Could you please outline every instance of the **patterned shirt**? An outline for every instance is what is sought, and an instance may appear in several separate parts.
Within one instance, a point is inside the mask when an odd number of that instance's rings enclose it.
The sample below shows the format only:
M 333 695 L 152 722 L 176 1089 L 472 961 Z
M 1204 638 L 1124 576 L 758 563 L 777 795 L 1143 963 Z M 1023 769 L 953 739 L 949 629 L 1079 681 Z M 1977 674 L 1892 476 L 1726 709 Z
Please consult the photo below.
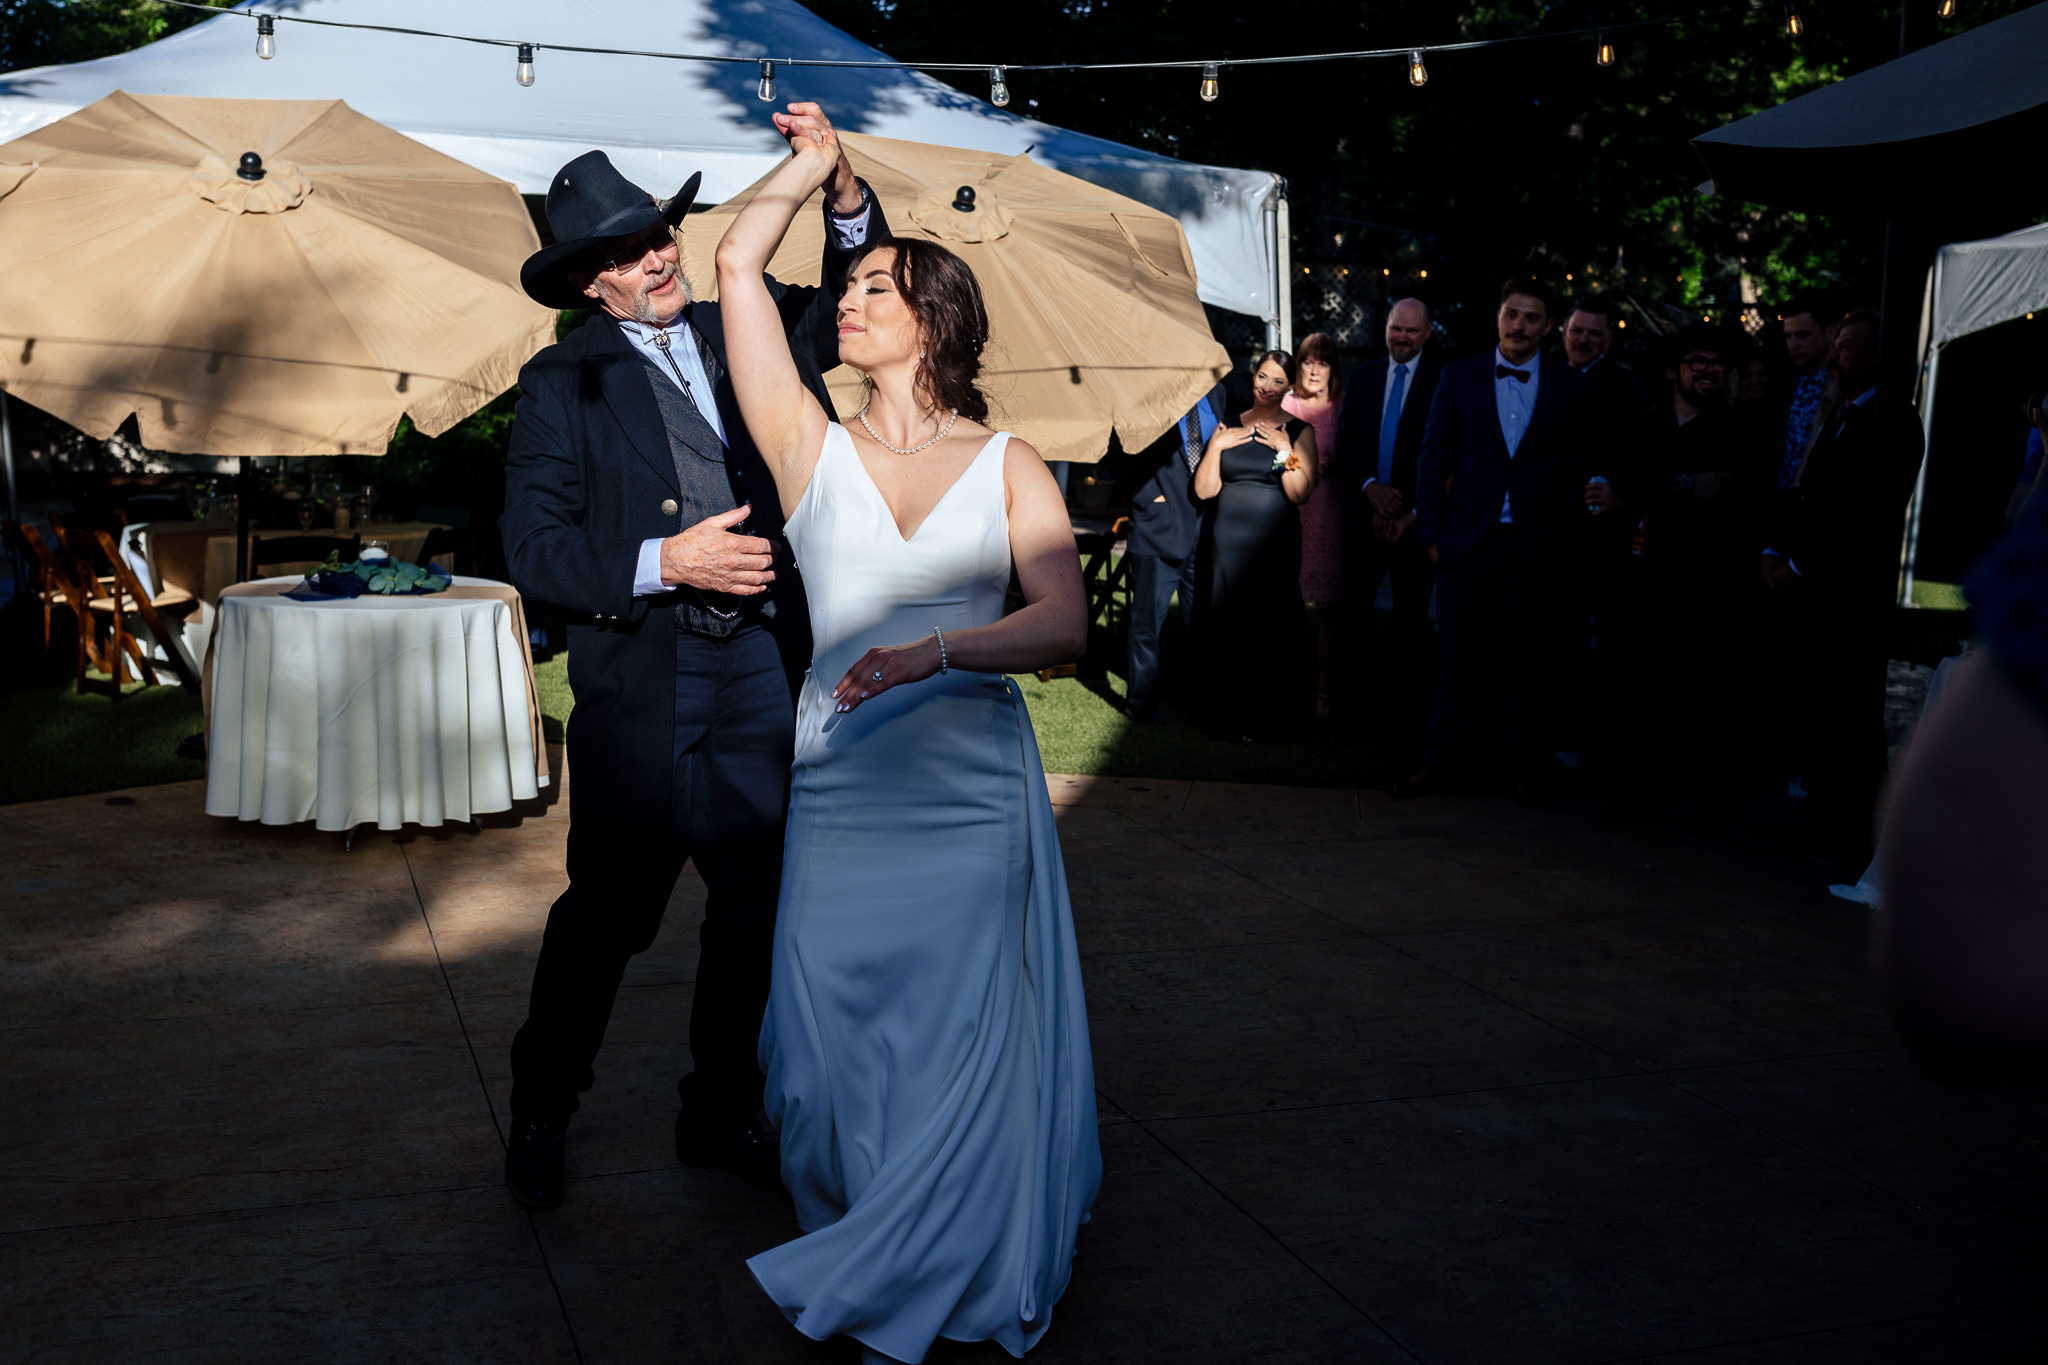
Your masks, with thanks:
M 1802 373 L 1796 381 L 1787 417 L 1783 458 L 1777 482 L 1780 489 L 1791 489 L 1805 454 L 1826 387 L 1827 375 L 1824 368 L 1814 373 Z

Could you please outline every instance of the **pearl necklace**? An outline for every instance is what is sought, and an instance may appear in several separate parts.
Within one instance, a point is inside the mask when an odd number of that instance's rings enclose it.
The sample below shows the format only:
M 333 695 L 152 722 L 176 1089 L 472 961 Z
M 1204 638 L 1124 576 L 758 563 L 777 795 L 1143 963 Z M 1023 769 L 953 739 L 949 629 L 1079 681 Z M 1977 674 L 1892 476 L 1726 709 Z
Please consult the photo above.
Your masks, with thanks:
M 957 409 L 952 409 L 947 423 L 936 435 L 923 443 L 906 449 L 897 447 L 880 437 L 867 419 L 868 404 L 857 413 L 857 419 L 871 438 L 888 450 L 899 455 L 907 455 L 920 452 L 943 440 L 949 434 L 957 420 Z

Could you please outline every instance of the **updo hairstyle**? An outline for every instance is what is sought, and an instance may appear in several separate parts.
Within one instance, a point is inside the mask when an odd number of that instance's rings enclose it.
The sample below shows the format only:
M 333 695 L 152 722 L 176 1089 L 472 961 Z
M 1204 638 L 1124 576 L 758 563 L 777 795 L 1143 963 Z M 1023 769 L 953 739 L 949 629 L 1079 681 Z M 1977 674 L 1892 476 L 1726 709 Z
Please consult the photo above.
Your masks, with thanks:
M 895 251 L 891 277 L 922 332 L 924 349 L 913 382 L 920 395 L 939 409 L 954 410 L 976 422 L 985 422 L 989 413 L 988 400 L 976 384 L 988 335 L 988 320 L 978 282 L 971 268 L 953 252 L 925 238 L 889 236 L 873 244 L 860 260 L 885 247 Z M 848 279 L 858 275 L 860 261 L 855 263 Z
M 1293 391 L 1298 381 L 1298 367 L 1296 357 L 1288 351 L 1279 349 L 1270 349 L 1255 355 L 1251 358 L 1247 372 L 1248 376 L 1255 377 L 1259 369 L 1269 361 L 1278 364 L 1283 370 L 1289 389 Z

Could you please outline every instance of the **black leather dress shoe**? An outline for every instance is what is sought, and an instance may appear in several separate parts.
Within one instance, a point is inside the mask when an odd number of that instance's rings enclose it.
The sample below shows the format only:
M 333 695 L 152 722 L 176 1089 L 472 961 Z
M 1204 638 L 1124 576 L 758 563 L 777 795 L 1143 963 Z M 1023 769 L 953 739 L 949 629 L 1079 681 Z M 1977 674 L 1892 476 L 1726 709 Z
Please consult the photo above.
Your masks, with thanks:
M 515 1121 L 505 1160 L 506 1186 L 522 1204 L 534 1209 L 553 1209 L 562 1202 L 566 1175 L 566 1120 L 553 1123 Z
M 679 1116 L 676 1125 L 676 1150 L 680 1163 L 697 1168 L 717 1168 L 731 1172 L 757 1188 L 768 1190 L 782 1190 L 779 1141 L 775 1136 L 758 1132 L 750 1126 L 717 1135 L 707 1134 L 689 1125 Z
M 1437 794 L 1442 788 L 1434 769 L 1426 766 L 1420 768 L 1408 777 L 1397 782 L 1390 792 L 1391 796 L 1398 799 L 1407 799 Z

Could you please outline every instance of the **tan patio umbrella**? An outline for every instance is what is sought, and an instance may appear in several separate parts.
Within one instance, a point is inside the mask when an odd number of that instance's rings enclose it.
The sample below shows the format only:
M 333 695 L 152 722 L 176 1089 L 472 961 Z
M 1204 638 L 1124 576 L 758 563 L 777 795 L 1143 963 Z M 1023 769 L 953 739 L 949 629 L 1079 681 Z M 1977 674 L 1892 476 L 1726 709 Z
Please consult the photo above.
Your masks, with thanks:
M 519 365 L 553 337 L 554 314 L 530 301 L 517 285 L 518 264 L 540 244 L 516 188 L 390 130 L 338 102 L 210 99 L 118 93 L 0 147 L 0 387 L 98 437 L 107 438 L 133 413 L 145 448 L 220 456 L 382 454 L 405 413 L 428 435 L 445 431 L 514 383 Z
M 1112 429 L 1127 450 L 1140 450 L 1176 423 L 1231 365 L 1212 335 L 1199 302 L 1191 257 L 1179 221 L 1155 209 L 1036 163 L 1030 159 L 846 133 L 841 137 L 855 170 L 870 183 L 899 235 L 924 235 L 957 252 L 975 270 L 991 319 L 982 385 L 993 406 L 992 423 L 1029 439 L 1046 459 L 1092 462 L 1104 455 Z M 752 187 L 724 205 L 686 220 L 683 242 L 690 280 L 707 291 L 715 287 L 712 254 L 727 225 L 754 191 Z M 817 283 L 823 228 L 821 213 L 800 213 L 770 270 L 789 283 Z M 859 407 L 860 376 L 843 366 L 826 376 L 836 403 L 848 418 Z

